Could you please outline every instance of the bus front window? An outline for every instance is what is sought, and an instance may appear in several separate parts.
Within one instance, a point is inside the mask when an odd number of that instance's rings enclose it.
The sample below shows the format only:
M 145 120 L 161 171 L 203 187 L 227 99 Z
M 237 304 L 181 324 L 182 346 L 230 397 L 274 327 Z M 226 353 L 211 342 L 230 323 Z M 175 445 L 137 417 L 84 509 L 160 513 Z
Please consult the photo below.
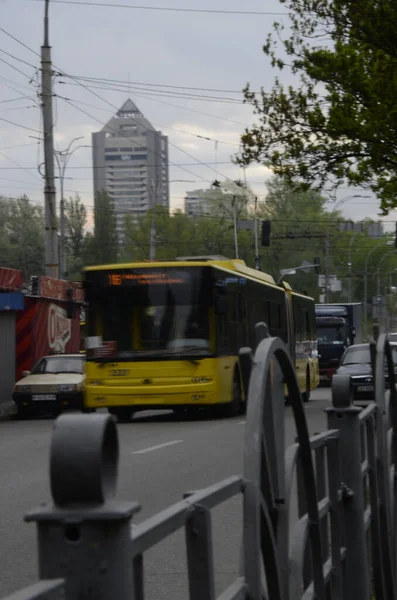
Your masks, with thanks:
M 213 352 L 215 340 L 211 341 L 209 319 L 211 302 L 206 281 L 200 274 L 187 272 L 184 279 L 186 286 L 174 281 L 179 277 L 167 275 L 174 282 L 163 284 L 150 283 L 127 286 L 107 286 L 90 298 L 91 315 L 99 315 L 100 332 L 91 326 L 90 335 L 101 335 L 104 342 L 115 342 L 119 358 L 137 357 L 150 354 L 154 355 L 162 354 L 167 355 L 190 352 L 208 354 Z

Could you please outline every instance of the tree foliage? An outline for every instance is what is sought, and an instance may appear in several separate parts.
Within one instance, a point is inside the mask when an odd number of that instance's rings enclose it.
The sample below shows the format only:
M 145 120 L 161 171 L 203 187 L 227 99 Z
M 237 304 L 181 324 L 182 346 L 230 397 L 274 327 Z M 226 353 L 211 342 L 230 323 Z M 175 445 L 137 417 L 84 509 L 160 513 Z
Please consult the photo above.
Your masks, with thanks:
M 118 259 L 118 239 L 116 219 L 113 202 L 109 195 L 106 191 L 100 191 L 95 196 L 94 219 L 94 235 L 90 242 L 89 254 L 92 256 L 92 262 L 96 264 L 116 263 Z
M 87 243 L 87 235 L 85 230 L 87 223 L 87 210 L 78 194 L 65 201 L 65 232 L 67 251 L 67 269 L 68 277 L 72 279 L 78 279 L 80 275 L 81 270 L 84 265 L 84 257 L 86 253 Z
M 237 160 L 244 164 L 256 161 L 266 165 L 290 181 L 308 186 L 338 185 L 342 182 L 367 187 L 377 194 L 384 214 L 397 205 L 397 155 L 395 151 L 397 132 L 397 3 L 393 0 L 279 0 L 289 11 L 291 25 L 288 30 L 278 22 L 274 24 L 275 34 L 268 37 L 264 49 L 274 68 L 281 70 L 289 69 L 297 85 L 283 86 L 277 77 L 271 91 L 262 90 L 259 96 L 246 87 L 244 99 L 251 104 L 259 118 L 258 123 L 245 131 L 242 137 L 243 150 Z
M 44 270 L 44 219 L 43 208 L 30 202 L 26 195 L 16 199 L 0 198 L 0 266 L 21 269 L 26 280 L 33 274 L 41 274 Z

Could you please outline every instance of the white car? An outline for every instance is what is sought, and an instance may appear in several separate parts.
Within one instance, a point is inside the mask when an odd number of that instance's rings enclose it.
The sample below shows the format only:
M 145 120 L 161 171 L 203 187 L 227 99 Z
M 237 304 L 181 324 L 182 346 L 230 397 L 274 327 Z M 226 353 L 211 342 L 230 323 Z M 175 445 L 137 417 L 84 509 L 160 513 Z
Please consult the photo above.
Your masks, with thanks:
M 23 373 L 24 377 L 15 384 L 13 399 L 17 406 L 19 417 L 32 417 L 35 413 L 50 410 L 54 415 L 58 415 L 66 408 L 78 409 L 84 411 L 83 394 L 83 389 L 85 378 L 85 356 L 81 354 L 67 354 L 46 356 L 40 359 L 31 372 L 27 371 Z

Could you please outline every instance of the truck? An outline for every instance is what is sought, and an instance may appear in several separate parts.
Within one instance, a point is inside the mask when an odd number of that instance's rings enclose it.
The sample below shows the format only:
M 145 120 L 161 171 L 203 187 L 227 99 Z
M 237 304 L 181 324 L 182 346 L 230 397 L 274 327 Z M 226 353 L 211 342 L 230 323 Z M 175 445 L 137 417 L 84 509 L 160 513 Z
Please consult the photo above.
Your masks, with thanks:
M 330 304 L 319 304 L 315 305 L 316 322 L 317 342 L 319 357 L 320 383 L 324 383 L 331 382 L 332 377 L 339 365 L 340 360 L 345 349 L 350 345 L 361 343 L 362 339 L 361 327 L 362 309 L 362 303 L 332 303 Z

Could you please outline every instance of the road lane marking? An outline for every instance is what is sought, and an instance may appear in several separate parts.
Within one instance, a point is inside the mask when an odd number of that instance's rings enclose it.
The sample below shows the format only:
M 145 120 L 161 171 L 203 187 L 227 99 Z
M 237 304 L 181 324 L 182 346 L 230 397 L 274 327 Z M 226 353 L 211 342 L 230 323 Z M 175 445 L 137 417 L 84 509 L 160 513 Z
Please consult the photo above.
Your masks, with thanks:
M 245 425 L 246 423 L 246 421 L 244 420 L 239 422 L 238 421 L 238 425 Z
M 173 445 L 183 442 L 183 440 L 176 440 L 168 442 L 167 442 L 153 446 L 140 450 L 132 452 L 132 454 L 142 454 L 150 452 L 167 447 Z

